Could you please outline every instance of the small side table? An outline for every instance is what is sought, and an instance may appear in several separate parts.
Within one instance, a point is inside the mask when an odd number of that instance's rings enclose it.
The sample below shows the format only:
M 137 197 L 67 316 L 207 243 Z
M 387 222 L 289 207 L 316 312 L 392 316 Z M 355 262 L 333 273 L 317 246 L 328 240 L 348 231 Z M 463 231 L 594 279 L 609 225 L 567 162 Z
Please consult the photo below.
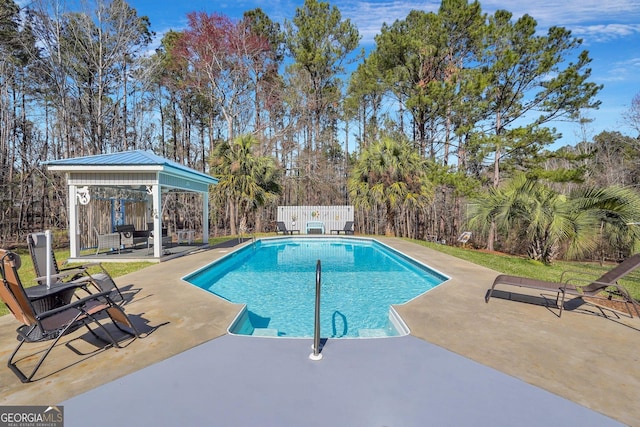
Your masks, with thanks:
M 69 304 L 76 290 L 82 286 L 72 283 L 54 282 L 49 289 L 43 284 L 25 288 L 25 293 L 31 302 L 36 313 L 40 313 Z

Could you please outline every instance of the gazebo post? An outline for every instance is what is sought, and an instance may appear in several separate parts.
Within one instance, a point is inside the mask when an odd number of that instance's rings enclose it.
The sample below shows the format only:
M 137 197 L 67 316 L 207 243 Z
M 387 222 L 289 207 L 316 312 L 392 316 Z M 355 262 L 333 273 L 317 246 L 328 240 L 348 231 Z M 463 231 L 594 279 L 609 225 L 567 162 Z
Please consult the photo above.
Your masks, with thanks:
M 160 258 L 162 254 L 162 224 L 161 226 L 162 218 L 162 209 L 161 190 L 161 186 L 155 183 L 152 187 L 152 192 L 153 208 L 152 210 L 153 214 L 152 218 L 153 222 L 153 229 L 154 237 L 153 241 L 154 245 L 153 250 L 155 258 Z
M 69 184 L 68 188 L 69 230 L 69 234 L 70 254 L 71 258 L 79 257 L 79 250 L 80 242 L 79 236 L 78 211 L 77 188 L 75 184 Z M 67 173 L 67 182 L 69 182 L 69 177 Z
M 203 201 L 202 204 L 203 215 L 202 220 L 202 224 L 203 244 L 208 245 L 209 241 L 209 228 L 208 224 L 209 216 L 209 192 L 203 193 L 205 192 L 201 193 Z

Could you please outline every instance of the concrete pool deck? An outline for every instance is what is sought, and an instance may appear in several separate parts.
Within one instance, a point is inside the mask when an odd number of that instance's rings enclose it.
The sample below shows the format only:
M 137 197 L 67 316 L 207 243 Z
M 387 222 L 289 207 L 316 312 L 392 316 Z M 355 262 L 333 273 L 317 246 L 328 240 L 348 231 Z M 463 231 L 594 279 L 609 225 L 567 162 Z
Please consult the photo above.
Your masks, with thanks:
M 311 339 L 281 339 L 228 336 L 225 331 L 240 307 L 183 282 L 181 277 L 230 252 L 234 248 L 215 248 L 155 265 L 116 279 L 131 299 L 124 308 L 146 335 L 120 349 L 96 350 L 88 333 L 79 330 L 60 342 L 31 383 L 23 385 L 5 365 L 15 345 L 16 320 L 11 316 L 0 316 L 0 405 L 64 405 L 65 425 L 134 425 L 260 425 L 361 425 L 365 426 L 460 425 L 640 425 L 640 378 L 639 359 L 640 319 L 617 317 L 610 311 L 607 318 L 592 305 L 568 301 L 561 319 L 555 310 L 540 304 L 539 292 L 513 289 L 518 295 L 501 292 L 486 305 L 484 295 L 498 273 L 401 239 L 376 238 L 452 277 L 450 281 L 396 309 L 412 331 L 409 337 L 359 340 L 327 340 L 321 362 L 309 361 Z M 509 301 L 510 297 L 533 303 Z

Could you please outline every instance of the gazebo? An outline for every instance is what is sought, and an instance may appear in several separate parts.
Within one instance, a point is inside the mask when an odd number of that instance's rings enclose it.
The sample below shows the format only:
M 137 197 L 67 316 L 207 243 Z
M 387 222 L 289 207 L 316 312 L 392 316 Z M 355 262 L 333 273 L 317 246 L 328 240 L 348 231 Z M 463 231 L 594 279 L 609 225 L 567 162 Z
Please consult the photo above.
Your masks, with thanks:
M 98 188 L 108 188 L 139 193 L 147 207 L 144 214 L 154 230 L 162 231 L 162 194 L 169 191 L 177 191 L 198 193 L 202 194 L 202 236 L 204 245 L 207 245 L 209 234 L 208 226 L 209 212 L 208 200 L 209 186 L 217 184 L 218 180 L 204 173 L 195 170 L 147 151 L 134 150 L 115 153 L 57 160 L 46 162 L 49 171 L 65 172 L 68 190 L 70 254 L 70 260 L 76 260 L 80 257 L 81 241 L 81 233 L 91 233 L 91 230 L 83 230 L 80 226 L 79 207 L 91 203 L 92 195 Z M 163 254 L 161 238 L 154 238 L 153 243 L 153 259 L 160 260 Z M 113 209 L 110 213 L 112 224 L 114 214 Z

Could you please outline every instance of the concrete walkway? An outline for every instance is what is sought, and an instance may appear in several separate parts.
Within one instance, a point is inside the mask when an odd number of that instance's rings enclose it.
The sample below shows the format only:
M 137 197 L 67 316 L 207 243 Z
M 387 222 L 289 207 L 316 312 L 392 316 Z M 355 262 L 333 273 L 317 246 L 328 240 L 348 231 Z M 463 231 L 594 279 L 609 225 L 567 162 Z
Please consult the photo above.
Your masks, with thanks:
M 0 370 L 0 405 L 31 404 L 64 404 L 67 425 L 86 424 L 88 414 L 94 414 L 91 425 L 111 425 L 116 419 L 133 426 L 145 420 L 156 425 L 176 425 L 170 415 L 210 425 L 244 425 L 242 416 L 271 421 L 262 425 L 299 425 L 301 415 L 310 421 L 302 425 L 421 425 L 432 419 L 435 425 L 616 425 L 640 425 L 640 408 L 635 400 L 640 394 L 640 371 L 637 367 L 640 320 L 604 315 L 594 307 L 569 301 L 561 319 L 555 310 L 541 305 L 537 292 L 529 292 L 528 304 L 495 297 L 486 305 L 484 294 L 498 273 L 400 239 L 378 239 L 452 277 L 450 281 L 398 308 L 412 332 L 410 337 L 372 340 L 329 340 L 323 351 L 324 360 L 313 363 L 306 358 L 311 340 L 291 340 L 222 336 L 240 308 L 180 280 L 182 276 L 228 253 L 230 249 L 212 249 L 170 261 L 118 278 L 118 283 L 132 299 L 124 307 L 147 336 L 130 342 L 125 348 L 96 351 L 89 334 L 78 331 L 56 347 L 32 384 L 23 384 L 5 367 Z M 0 318 L 0 360 L 6 361 L 15 344 L 15 321 L 11 315 Z M 312 383 L 320 381 L 315 393 L 309 392 Z M 109 415 L 98 408 L 106 403 Z M 319 411 L 315 416 L 307 413 L 315 407 Z M 503 297 L 517 297 L 502 291 Z

